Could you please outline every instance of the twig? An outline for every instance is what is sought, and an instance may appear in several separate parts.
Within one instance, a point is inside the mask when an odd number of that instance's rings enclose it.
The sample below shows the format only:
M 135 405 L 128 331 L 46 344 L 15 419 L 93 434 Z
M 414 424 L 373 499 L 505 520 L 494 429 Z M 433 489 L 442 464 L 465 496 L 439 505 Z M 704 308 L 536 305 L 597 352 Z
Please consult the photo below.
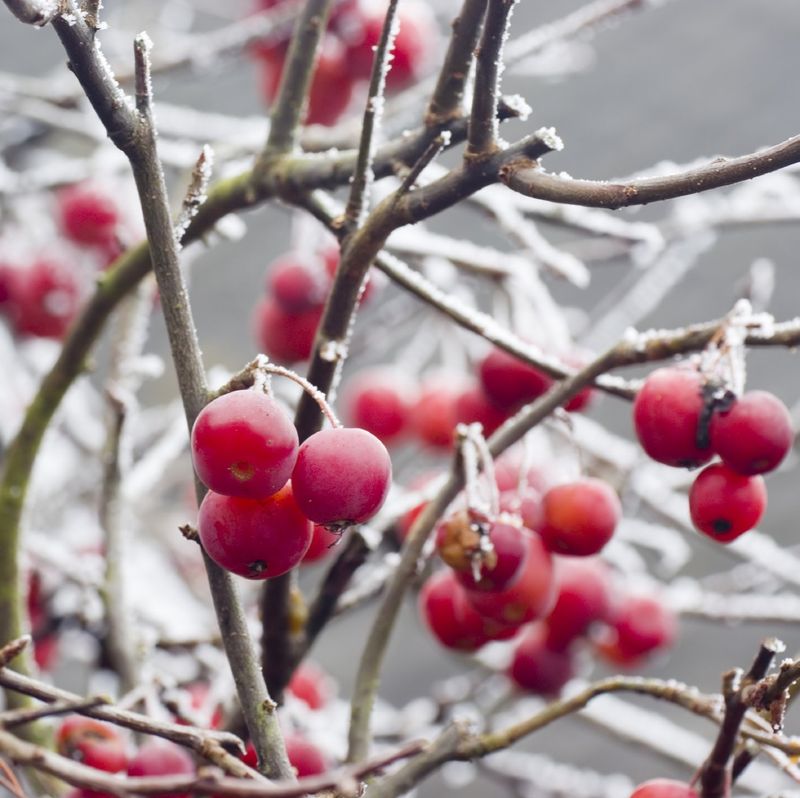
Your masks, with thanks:
M 480 46 L 476 54 L 476 73 L 465 158 L 475 158 L 484 157 L 497 147 L 497 104 L 500 93 L 500 78 L 502 70 L 502 59 L 503 47 L 507 38 L 511 15 L 518 0 L 489 0 Z
M 270 132 L 261 160 L 287 154 L 296 148 L 303 113 L 316 62 L 315 56 L 321 38 L 324 33 L 332 0 L 308 0 L 300 14 L 284 65 L 279 91 L 271 117 Z
M 672 175 L 639 179 L 624 183 L 565 178 L 546 172 L 539 166 L 506 169 L 501 178 L 508 187 L 524 195 L 552 202 L 615 209 L 690 195 L 751 179 L 800 162 L 800 135 L 756 152 L 730 159 L 718 157 L 703 166 Z
M 110 699 L 103 696 L 97 696 L 71 701 L 65 701 L 55 702 L 47 706 L 30 709 L 13 710 L 0 713 L 0 727 L 7 728 L 25 724 L 45 717 L 49 717 L 71 713 L 80 713 L 90 709 L 108 704 Z
M 466 83 L 471 69 L 475 50 L 479 39 L 481 26 L 486 10 L 486 0 L 465 0 L 460 12 L 452 25 L 453 30 L 446 55 L 428 106 L 425 118 L 426 126 L 437 126 L 462 115 Z
M 397 15 L 398 0 L 389 0 L 381 33 L 373 61 L 366 104 L 363 116 L 358 156 L 345 212 L 346 224 L 356 227 L 361 226 L 366 215 L 369 189 L 374 178 L 373 167 L 377 133 L 383 111 L 384 92 L 394 41 L 398 32 Z

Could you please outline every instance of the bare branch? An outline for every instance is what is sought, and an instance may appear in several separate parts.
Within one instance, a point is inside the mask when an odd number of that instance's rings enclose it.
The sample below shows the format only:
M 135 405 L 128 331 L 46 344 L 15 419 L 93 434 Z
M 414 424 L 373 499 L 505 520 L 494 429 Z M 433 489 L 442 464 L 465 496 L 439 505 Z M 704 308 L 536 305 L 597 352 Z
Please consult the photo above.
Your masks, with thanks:
M 39 2 L 36 0 L 3 0 L 12 13 L 23 23 L 41 27 L 49 23 L 59 12 L 59 4 L 54 0 L 42 0 Z

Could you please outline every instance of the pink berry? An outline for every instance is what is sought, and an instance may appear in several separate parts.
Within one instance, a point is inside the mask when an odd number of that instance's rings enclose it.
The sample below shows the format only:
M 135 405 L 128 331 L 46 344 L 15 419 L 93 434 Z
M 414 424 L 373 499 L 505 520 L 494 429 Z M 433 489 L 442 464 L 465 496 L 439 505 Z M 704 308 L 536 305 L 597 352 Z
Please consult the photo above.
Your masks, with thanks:
M 300 562 L 311 541 L 312 525 L 297 506 L 290 481 L 278 492 L 264 499 L 252 499 L 226 496 L 209 491 L 201 504 L 198 519 L 198 528 L 200 540 L 207 554 L 220 566 L 241 576 L 251 579 L 264 579 L 276 577 L 288 571 Z
M 609 485 L 601 480 L 592 478 L 583 478 L 573 482 L 560 485 L 550 489 L 543 496 L 544 519 L 541 530 L 541 536 L 546 546 L 555 553 L 579 556 L 587 556 L 599 552 L 612 537 L 621 515 L 621 506 L 617 495 Z
M 285 734 L 286 751 L 290 763 L 295 770 L 299 778 L 323 774 L 329 767 L 324 754 L 317 746 L 298 734 L 294 733 Z
M 267 290 L 286 313 L 295 314 L 320 306 L 324 302 L 329 286 L 329 281 L 321 263 L 317 263 L 300 253 L 289 253 L 276 259 L 268 266 L 267 281 Z
M 222 395 L 206 405 L 197 417 L 192 430 L 191 447 L 194 466 L 201 481 L 215 492 L 226 495 L 253 498 L 266 498 L 281 489 L 289 479 L 296 460 L 298 449 L 298 436 L 291 419 L 276 401 L 259 390 L 239 390 Z
M 317 665 L 310 661 L 303 661 L 296 669 L 287 686 L 287 690 L 314 710 L 320 709 L 330 701 L 334 694 L 335 685 L 329 675 Z
M 315 523 L 330 526 L 345 526 L 366 521 L 380 509 L 388 493 L 392 472 L 390 457 L 384 445 L 372 434 L 362 429 L 341 427 L 324 429 L 309 437 L 300 447 L 292 478 L 296 498 L 303 513 Z
M 297 313 L 288 313 L 271 297 L 265 297 L 258 302 L 253 311 L 252 321 L 254 337 L 260 349 L 273 358 L 284 363 L 291 363 L 308 359 L 312 351 L 317 327 L 322 316 L 323 306 L 319 305 Z
M 785 405 L 774 395 L 765 391 L 752 391 L 746 393 L 734 402 L 729 409 L 714 414 L 711 421 L 710 434 L 712 448 L 728 467 L 742 474 L 753 475 L 768 472 L 778 467 L 792 446 L 794 436 L 791 416 Z
M 411 415 L 411 425 L 416 436 L 425 444 L 437 449 L 450 449 L 453 444 L 454 429 L 458 421 L 456 405 L 459 389 L 440 380 L 427 380 L 421 388 Z
M 348 386 L 345 393 L 349 421 L 354 426 L 367 430 L 387 445 L 400 439 L 410 423 L 413 398 L 413 385 L 399 373 L 377 369 L 360 373 Z
M 80 289 L 74 273 L 57 261 L 41 260 L 26 269 L 15 270 L 14 278 L 8 304 L 8 313 L 16 332 L 20 334 L 59 339 L 63 337 L 78 311 L 80 300 Z
M 641 784 L 631 793 L 630 798 L 699 798 L 698 793 L 692 786 L 684 782 L 663 778 L 658 778 L 647 781 Z
M 730 542 L 758 524 L 766 508 L 767 494 L 763 477 L 757 475 L 751 477 L 738 473 L 724 464 L 718 463 L 707 466 L 695 479 L 689 493 L 689 505 L 692 521 L 699 530 L 718 542 Z
M 670 367 L 654 370 L 646 379 L 634 402 L 633 417 L 636 434 L 644 450 L 652 459 L 665 464 L 678 467 L 695 467 L 706 463 L 714 455 L 711 446 L 698 446 L 698 434 L 701 417 L 704 409 L 703 380 L 698 372 L 690 369 Z
M 186 750 L 173 743 L 163 740 L 145 742 L 131 761 L 128 768 L 128 776 L 143 776 L 192 775 L 195 771 L 193 760 Z M 189 793 L 159 793 L 154 798 L 188 798 Z

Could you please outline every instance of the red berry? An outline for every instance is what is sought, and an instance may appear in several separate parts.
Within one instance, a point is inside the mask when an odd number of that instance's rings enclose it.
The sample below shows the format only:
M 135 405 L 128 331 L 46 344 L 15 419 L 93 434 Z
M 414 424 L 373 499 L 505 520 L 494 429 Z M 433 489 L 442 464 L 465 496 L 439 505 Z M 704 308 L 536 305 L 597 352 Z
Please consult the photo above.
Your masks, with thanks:
M 791 415 L 783 402 L 771 393 L 764 391 L 751 391 L 738 398 L 729 409 L 714 414 L 711 421 L 710 436 L 712 447 L 727 466 L 742 474 L 749 475 L 764 473 L 777 468 L 792 446 L 794 436 Z
M 259 390 L 238 390 L 218 397 L 203 408 L 194 423 L 191 436 L 191 447 L 194 466 L 201 481 L 215 492 L 226 495 L 253 498 L 266 498 L 281 489 L 289 479 L 296 460 L 299 442 L 296 430 L 289 416 L 276 401 Z
M 519 689 L 546 696 L 557 696 L 566 683 L 574 676 L 574 665 L 573 656 L 570 651 L 553 647 L 548 640 L 548 629 L 542 624 L 533 624 L 515 647 L 512 661 L 507 674 Z
M 62 229 L 68 238 L 81 245 L 106 245 L 114 241 L 117 225 L 119 221 L 119 213 L 116 203 L 109 195 L 95 188 L 85 185 L 77 185 L 63 190 L 58 195 L 59 211 Z
M 636 434 L 644 450 L 652 459 L 668 465 L 680 467 L 694 467 L 704 464 L 714 455 L 710 446 L 700 447 L 697 441 L 699 423 L 704 409 L 703 382 L 701 375 L 695 370 L 673 367 L 664 367 L 656 370 L 649 375 L 634 402 L 633 417 Z
M 123 771 L 128 767 L 125 739 L 117 728 L 107 723 L 91 718 L 75 715 L 65 719 L 60 726 L 56 735 L 56 744 L 58 752 L 62 755 L 78 761 L 87 766 L 111 773 Z
M 456 405 L 458 390 L 451 385 L 446 384 L 441 380 L 437 379 L 423 384 L 411 415 L 411 422 L 414 432 L 425 444 L 438 449 L 450 449 L 453 444 L 454 429 L 458 421 Z
M 468 591 L 467 596 L 472 606 L 483 616 L 505 625 L 518 625 L 529 622 L 546 614 L 551 607 L 554 597 L 554 583 L 552 558 L 538 535 L 533 534 L 528 537 L 528 554 L 520 574 L 508 588 L 499 592 Z
M 286 313 L 295 314 L 320 306 L 324 302 L 329 286 L 329 281 L 321 264 L 313 261 L 299 253 L 290 253 L 276 259 L 268 266 L 267 283 L 267 290 Z
M 315 523 L 330 526 L 344 526 L 366 521 L 380 509 L 388 493 L 392 472 L 390 457 L 384 445 L 372 434 L 362 429 L 341 427 L 324 429 L 309 437 L 300 447 L 292 478 L 296 498 L 303 513 Z
M 297 668 L 287 686 L 288 691 L 292 693 L 295 697 L 303 701 L 313 710 L 320 709 L 328 703 L 333 696 L 332 680 L 320 667 L 309 661 L 303 661 Z
M 298 734 L 290 733 L 285 735 L 286 752 L 290 763 L 296 771 L 298 778 L 322 774 L 329 768 L 325 756 L 317 746 Z
M 302 564 L 308 564 L 320 561 L 333 552 L 335 548 L 339 543 L 342 537 L 340 533 L 334 532 L 321 525 L 315 524 L 313 527 L 312 539 L 309 547 L 302 559 Z
M 478 422 L 483 426 L 483 434 L 488 437 L 506 420 L 507 414 L 490 403 L 480 387 L 476 386 L 461 392 L 456 399 L 455 406 L 457 422 L 469 423 Z
M 59 637 L 55 634 L 47 634 L 43 636 L 35 638 L 33 642 L 33 653 L 34 659 L 38 668 L 43 671 L 52 671 L 57 665 L 59 661 L 60 649 L 60 644 Z
M 137 754 L 131 761 L 128 768 L 128 776 L 144 776 L 191 775 L 195 770 L 192 758 L 184 749 L 173 743 L 163 740 L 145 742 L 140 748 Z M 154 798 L 188 798 L 189 793 L 158 793 Z
M 689 492 L 689 505 L 692 521 L 699 530 L 718 542 L 730 542 L 758 524 L 766 508 L 767 495 L 763 476 L 748 477 L 733 470 L 724 464 L 717 463 L 706 467 L 695 479 Z
M 345 393 L 349 421 L 352 425 L 366 430 L 387 444 L 395 441 L 402 436 L 410 422 L 413 394 L 413 389 L 409 381 L 399 373 L 376 369 L 359 374 L 350 384 Z
M 8 306 L 9 317 L 17 333 L 59 339 L 63 337 L 77 312 L 80 300 L 80 290 L 74 273 L 59 262 L 41 260 L 26 269 L 15 270 Z
M 680 781 L 663 778 L 659 778 L 650 780 L 639 785 L 631 794 L 630 798 L 698 798 L 698 794 L 696 790 L 688 784 Z
M 599 653 L 616 665 L 636 665 L 645 656 L 659 650 L 669 648 L 673 643 L 677 633 L 677 621 L 672 611 L 657 597 L 628 595 L 624 597 L 617 605 L 606 637 L 600 641 L 598 648 Z
M 577 556 L 587 556 L 599 552 L 611 538 L 621 515 L 621 507 L 618 497 L 611 487 L 600 479 L 583 478 L 573 482 L 560 485 L 550 489 L 543 496 L 544 519 L 541 531 L 543 542 L 553 552 Z
M 264 297 L 254 308 L 252 320 L 254 337 L 260 349 L 276 360 L 287 363 L 308 359 L 312 351 L 317 327 L 322 316 L 323 306 L 320 305 L 298 313 L 288 313 L 271 297 Z
M 592 623 L 606 619 L 609 613 L 611 604 L 611 587 L 607 568 L 601 560 L 593 559 L 558 558 L 556 565 L 556 576 L 557 594 L 556 601 L 545 622 L 548 630 L 548 643 L 552 648 L 561 649 L 566 648 L 574 639 L 586 633 Z
M 503 350 L 494 347 L 479 365 L 479 372 L 482 386 L 488 398 L 499 408 L 506 410 L 514 410 L 520 406 L 530 402 L 547 392 L 553 383 L 552 379 L 541 371 Z
M 208 555 L 220 566 L 249 579 L 264 579 L 276 577 L 288 571 L 300 562 L 311 541 L 312 525 L 300 510 L 292 492 L 292 483 L 288 482 L 280 491 L 265 499 L 253 499 L 225 496 L 209 491 L 201 504 L 198 519 L 198 530 L 201 542 Z
M 501 493 L 499 499 L 500 510 L 516 517 L 520 520 L 523 526 L 532 531 L 537 531 L 541 528 L 544 518 L 542 502 L 542 497 L 539 491 L 532 487 L 528 487 L 521 490 L 506 490 Z

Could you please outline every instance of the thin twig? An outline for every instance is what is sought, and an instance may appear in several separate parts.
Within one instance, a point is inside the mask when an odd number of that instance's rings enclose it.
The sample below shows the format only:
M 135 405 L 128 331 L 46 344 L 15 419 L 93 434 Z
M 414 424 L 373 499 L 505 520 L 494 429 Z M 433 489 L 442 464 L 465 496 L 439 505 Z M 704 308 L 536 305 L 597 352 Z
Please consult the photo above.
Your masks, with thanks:
M 80 713 L 93 708 L 109 704 L 110 698 L 103 696 L 94 696 L 72 701 L 60 701 L 39 708 L 14 710 L 0 713 L 0 728 L 10 728 L 21 725 L 46 717 L 51 717 L 71 713 Z

